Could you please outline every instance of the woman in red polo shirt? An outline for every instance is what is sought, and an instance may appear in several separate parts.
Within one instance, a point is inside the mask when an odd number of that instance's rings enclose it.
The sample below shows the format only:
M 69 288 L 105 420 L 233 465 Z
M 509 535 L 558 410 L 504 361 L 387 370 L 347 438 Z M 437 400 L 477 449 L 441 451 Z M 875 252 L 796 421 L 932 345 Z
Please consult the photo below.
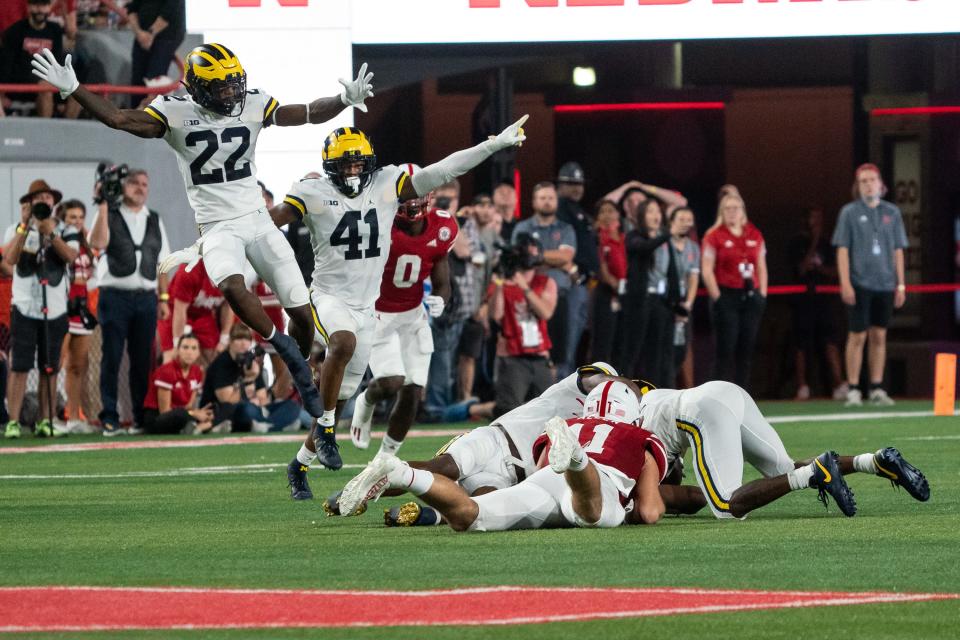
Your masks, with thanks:
M 766 302 L 768 276 L 763 235 L 748 221 L 744 202 L 739 194 L 728 193 L 721 198 L 718 208 L 717 220 L 704 236 L 701 275 L 712 302 L 711 309 L 715 332 L 716 348 L 713 378 L 735 382 L 742 387 L 748 388 L 751 361 L 760 321 Z
M 212 427 L 213 412 L 211 407 L 195 408 L 196 400 L 203 383 L 203 371 L 195 364 L 200 356 L 200 343 L 193 334 L 184 334 L 178 341 L 176 357 L 153 371 L 150 376 L 148 390 L 144 403 L 144 429 L 147 433 L 158 434 L 206 432 Z
M 595 214 L 595 226 L 597 231 L 600 266 L 594 297 L 591 332 L 592 339 L 591 352 L 591 361 L 612 362 L 622 307 L 620 299 L 626 288 L 627 260 L 619 210 L 615 202 L 605 198 L 596 205 Z

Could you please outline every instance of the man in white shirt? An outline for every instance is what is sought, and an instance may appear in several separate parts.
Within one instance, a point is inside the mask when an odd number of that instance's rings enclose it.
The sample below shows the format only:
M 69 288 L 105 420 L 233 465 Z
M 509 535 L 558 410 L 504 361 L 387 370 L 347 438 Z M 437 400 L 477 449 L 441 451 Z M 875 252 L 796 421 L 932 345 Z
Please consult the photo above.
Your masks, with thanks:
M 100 417 L 105 437 L 122 433 L 117 405 L 118 391 L 118 376 L 125 343 L 130 361 L 129 380 L 134 423 L 139 426 L 142 422 L 143 404 L 147 389 L 152 348 L 155 339 L 158 310 L 163 319 L 170 314 L 167 298 L 168 276 L 157 276 L 157 266 L 169 253 L 167 234 L 158 214 L 145 206 L 149 193 L 149 178 L 144 170 L 131 170 L 124 181 L 122 199 L 119 204 L 102 204 L 90 231 L 89 245 L 103 253 L 98 265 L 97 277 L 100 284 L 98 314 L 102 332 L 102 360 L 100 372 L 100 386 L 102 405 Z

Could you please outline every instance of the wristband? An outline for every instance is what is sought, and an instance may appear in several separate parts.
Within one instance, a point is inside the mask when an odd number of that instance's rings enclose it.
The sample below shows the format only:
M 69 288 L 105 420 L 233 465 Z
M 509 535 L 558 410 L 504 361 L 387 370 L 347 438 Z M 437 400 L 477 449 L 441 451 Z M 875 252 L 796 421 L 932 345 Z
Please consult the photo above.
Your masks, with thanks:
M 159 296 L 159 300 L 162 302 L 166 302 L 169 301 L 170 297 L 169 293 L 161 293 Z
M 229 333 L 223 333 L 225 334 L 220 334 L 219 343 L 220 345 L 225 346 L 229 344 L 230 340 L 230 338 Z
M 16 230 L 17 234 L 25 236 L 28 234 L 29 230 L 27 226 L 23 223 L 19 223 L 21 224 L 18 224 Z

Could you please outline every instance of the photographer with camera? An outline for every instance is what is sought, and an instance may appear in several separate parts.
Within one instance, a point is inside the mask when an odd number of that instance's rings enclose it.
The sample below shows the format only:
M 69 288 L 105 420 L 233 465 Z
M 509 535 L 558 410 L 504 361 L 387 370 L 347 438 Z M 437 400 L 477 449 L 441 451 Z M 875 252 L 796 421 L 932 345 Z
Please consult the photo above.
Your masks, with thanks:
M 553 382 L 550 358 L 551 340 L 547 330 L 547 324 L 557 307 L 558 295 L 555 281 L 537 269 L 544 261 L 544 251 L 539 241 L 529 233 L 519 233 L 515 238 L 513 245 L 505 247 L 501 254 L 497 273 L 489 288 L 491 319 L 500 326 L 497 344 L 497 359 L 494 382 L 496 403 L 494 415 L 502 415 L 545 391 Z
M 218 355 L 208 367 L 199 406 L 204 407 L 212 405 L 214 410 L 214 432 L 245 432 L 250 431 L 262 433 L 293 428 L 299 429 L 300 406 L 291 400 L 270 403 L 264 378 L 262 374 L 265 351 L 258 346 L 254 347 L 253 332 L 245 325 L 238 323 L 231 328 L 228 348 Z
M 129 359 L 129 385 L 134 424 L 143 425 L 143 408 L 152 362 L 151 356 L 156 334 L 158 313 L 164 319 L 170 315 L 167 275 L 157 276 L 157 266 L 169 252 L 167 235 L 159 214 L 146 206 L 149 193 L 149 178 L 144 170 L 128 170 L 126 165 L 111 167 L 101 164 L 98 170 L 97 196 L 99 209 L 88 239 L 90 247 L 103 253 L 96 269 L 100 288 L 98 317 L 102 330 L 102 359 L 100 373 L 100 388 L 102 407 L 100 419 L 105 437 L 122 433 L 118 408 L 118 377 L 125 343 Z
M 34 430 L 36 437 L 54 436 L 52 421 L 56 402 L 56 376 L 59 366 L 61 346 L 68 327 L 67 312 L 67 266 L 76 258 L 79 244 L 77 230 L 64 224 L 53 216 L 53 209 L 63 196 L 42 180 L 35 180 L 30 185 L 28 193 L 21 198 L 21 222 L 6 231 L 3 258 L 7 265 L 15 267 L 12 288 L 11 333 L 11 366 L 7 396 L 10 419 L 6 426 L 5 437 L 15 438 L 21 435 L 20 414 L 25 393 L 28 375 L 35 363 L 39 370 L 39 419 Z

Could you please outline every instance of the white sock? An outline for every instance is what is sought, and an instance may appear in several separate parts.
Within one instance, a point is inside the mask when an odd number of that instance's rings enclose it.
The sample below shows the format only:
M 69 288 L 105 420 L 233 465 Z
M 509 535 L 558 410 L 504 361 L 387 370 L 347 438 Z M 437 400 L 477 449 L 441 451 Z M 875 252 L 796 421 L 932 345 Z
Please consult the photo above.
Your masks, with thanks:
M 790 488 L 793 491 L 810 488 L 810 482 L 814 472 L 813 464 L 792 470 L 786 474 Z
M 877 471 L 874 460 L 874 454 L 870 453 L 854 456 L 853 465 L 855 470 L 863 473 L 876 474 Z
M 385 435 L 381 443 L 378 455 L 383 454 L 396 455 L 403 442 L 402 440 L 399 441 L 392 438 L 388 435 Z
M 310 466 L 317 456 L 315 452 L 311 451 L 303 444 L 297 454 L 296 458 L 302 465 L 306 466 Z
M 405 464 L 397 470 L 396 477 L 391 479 L 391 487 L 396 488 L 405 489 L 414 495 L 419 496 L 427 492 L 431 488 L 434 481 L 433 473 L 428 471 L 415 469 Z
M 318 418 L 318 422 L 321 427 L 330 427 L 334 426 L 335 422 L 335 409 L 331 410 L 325 410 L 322 417 Z
M 571 455 L 571 463 L 568 469 L 575 471 L 582 471 L 589 465 L 589 457 L 586 455 L 581 447 L 577 447 Z
M 372 417 L 375 405 L 368 402 L 366 398 L 366 392 L 359 394 L 355 402 L 354 414 L 363 422 L 369 422 Z

